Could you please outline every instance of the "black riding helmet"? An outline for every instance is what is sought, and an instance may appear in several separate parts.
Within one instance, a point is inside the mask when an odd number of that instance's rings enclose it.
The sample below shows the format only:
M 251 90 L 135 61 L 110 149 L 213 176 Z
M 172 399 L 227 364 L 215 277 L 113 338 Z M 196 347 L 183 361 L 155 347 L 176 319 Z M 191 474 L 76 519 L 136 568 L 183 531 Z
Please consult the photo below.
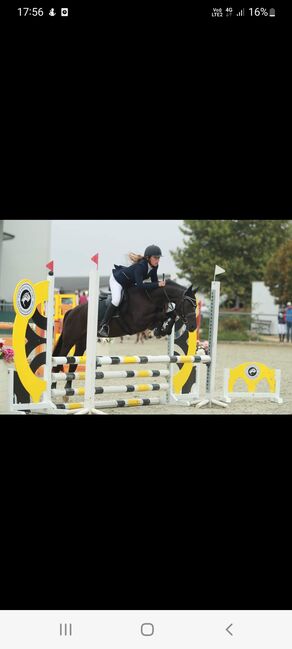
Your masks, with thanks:
M 158 246 L 154 245 L 150 245 L 145 249 L 144 256 L 145 258 L 153 256 L 161 257 L 162 255 L 161 249 Z

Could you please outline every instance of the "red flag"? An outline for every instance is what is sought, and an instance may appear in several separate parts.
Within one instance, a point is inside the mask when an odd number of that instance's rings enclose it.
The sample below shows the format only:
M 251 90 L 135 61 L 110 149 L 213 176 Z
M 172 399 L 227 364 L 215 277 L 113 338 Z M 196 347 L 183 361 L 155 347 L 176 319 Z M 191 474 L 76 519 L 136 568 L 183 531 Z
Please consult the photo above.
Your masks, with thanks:
M 93 261 L 98 267 L 99 257 L 99 253 L 98 253 L 90 259 Z
M 46 268 L 47 268 L 52 272 L 54 272 L 54 261 L 49 262 L 46 266 Z

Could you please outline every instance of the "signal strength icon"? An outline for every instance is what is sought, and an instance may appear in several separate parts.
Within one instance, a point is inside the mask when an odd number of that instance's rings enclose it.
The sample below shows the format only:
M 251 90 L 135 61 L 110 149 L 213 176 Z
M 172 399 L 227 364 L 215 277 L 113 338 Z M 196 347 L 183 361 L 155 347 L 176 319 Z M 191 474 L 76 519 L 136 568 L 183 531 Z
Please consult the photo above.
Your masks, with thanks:
M 240 11 L 235 15 L 238 16 L 244 16 L 245 14 L 245 10 L 243 9 L 245 8 L 241 9 L 241 11 Z

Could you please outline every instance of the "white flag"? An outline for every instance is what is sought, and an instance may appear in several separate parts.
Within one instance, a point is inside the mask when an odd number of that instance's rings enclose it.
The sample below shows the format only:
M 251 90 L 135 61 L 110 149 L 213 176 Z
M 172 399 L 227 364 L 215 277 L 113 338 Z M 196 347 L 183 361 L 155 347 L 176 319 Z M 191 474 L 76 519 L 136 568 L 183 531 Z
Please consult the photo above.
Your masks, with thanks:
M 225 273 L 226 271 L 224 269 L 217 265 L 215 265 L 215 271 L 214 276 L 215 276 L 219 274 Z

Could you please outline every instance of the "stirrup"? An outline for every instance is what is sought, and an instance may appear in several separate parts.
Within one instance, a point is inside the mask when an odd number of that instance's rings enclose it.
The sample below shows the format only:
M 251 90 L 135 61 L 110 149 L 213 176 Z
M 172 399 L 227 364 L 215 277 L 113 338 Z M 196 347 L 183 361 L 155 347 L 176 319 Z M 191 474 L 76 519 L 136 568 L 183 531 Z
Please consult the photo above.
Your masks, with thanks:
M 98 332 L 99 335 L 101 336 L 108 337 L 109 335 L 109 325 L 107 324 L 103 324 L 100 328 Z

